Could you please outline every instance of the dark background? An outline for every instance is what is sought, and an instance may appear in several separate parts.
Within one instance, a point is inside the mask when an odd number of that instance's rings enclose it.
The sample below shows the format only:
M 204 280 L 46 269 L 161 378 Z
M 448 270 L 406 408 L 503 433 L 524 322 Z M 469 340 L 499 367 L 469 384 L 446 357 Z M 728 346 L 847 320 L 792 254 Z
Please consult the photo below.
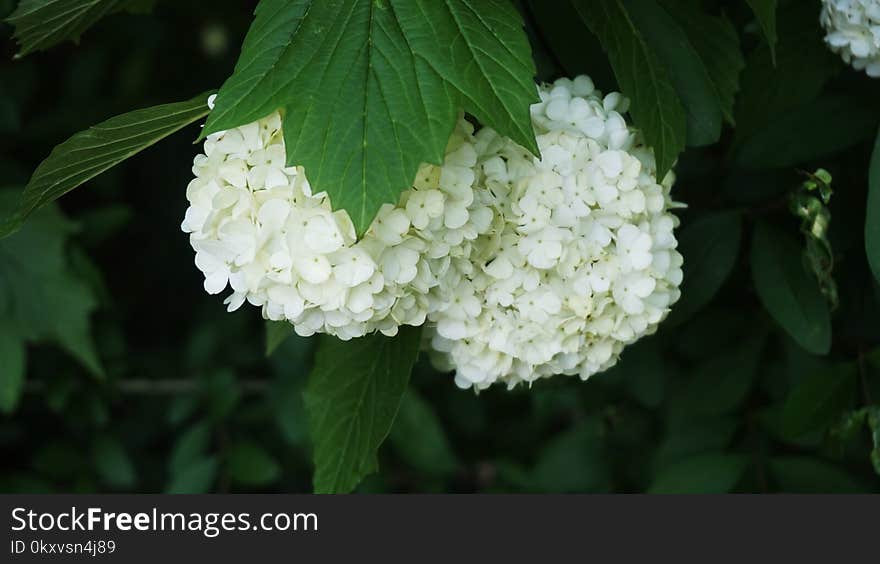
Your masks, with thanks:
M 869 457 L 873 442 L 861 426 L 844 438 L 834 431 L 845 413 L 880 399 L 880 295 L 865 262 L 862 234 L 871 138 L 855 138 L 844 149 L 783 169 L 744 170 L 727 157 L 731 133 L 726 131 L 720 145 L 687 151 L 680 160 L 674 196 L 691 207 L 681 214 L 684 227 L 701 214 L 728 209 L 742 210 L 746 218 L 737 266 L 714 300 L 695 315 L 626 350 L 619 367 L 584 382 L 562 376 L 511 391 L 498 387 L 477 395 L 455 388 L 451 375 L 435 373 L 422 358 L 390 438 L 380 451 L 380 473 L 365 480 L 361 492 L 637 492 L 642 491 L 877 492 L 880 484 Z M 255 307 L 227 315 L 219 297 L 205 294 L 186 235 L 180 231 L 197 128 L 190 127 L 93 180 L 60 201 L 60 208 L 79 228 L 64 240 L 68 267 L 88 284 L 97 301 L 89 332 L 106 375 L 98 379 L 48 337 L 30 340 L 25 391 L 16 411 L 0 417 L 0 492 L 163 492 L 310 491 L 309 437 L 300 395 L 310 364 L 314 340 L 291 337 L 268 360 L 264 353 L 264 325 Z M 230 74 L 255 3 L 224 0 L 211 2 L 159 2 L 151 15 L 110 15 L 84 34 L 80 46 L 69 43 L 15 61 L 10 26 L 0 25 L 0 185 L 19 190 L 51 148 L 74 133 L 115 114 L 154 104 L 182 100 L 217 86 Z M 748 259 L 750 225 L 759 217 L 799 236 L 797 220 L 788 212 L 786 195 L 804 180 L 796 169 L 813 170 L 819 165 L 833 173 L 832 238 L 841 303 L 834 315 L 834 343 L 829 357 L 815 357 L 801 349 L 775 325 L 754 295 Z M 541 80 L 588 71 L 604 92 L 616 87 L 601 50 L 561 11 L 536 2 L 523 6 Z M 814 428 L 794 436 L 779 427 L 781 410 L 804 379 L 822 371 L 833 377 L 842 366 L 858 370 L 852 393 L 816 416 Z M 822 92 L 855 92 L 877 105 L 878 82 L 844 69 Z M 742 2 L 725 7 L 742 32 L 742 46 L 747 55 L 761 41 Z M 0 16 L 12 11 L 13 1 L 0 0 Z M 15 237 L 39 237 L 32 229 Z

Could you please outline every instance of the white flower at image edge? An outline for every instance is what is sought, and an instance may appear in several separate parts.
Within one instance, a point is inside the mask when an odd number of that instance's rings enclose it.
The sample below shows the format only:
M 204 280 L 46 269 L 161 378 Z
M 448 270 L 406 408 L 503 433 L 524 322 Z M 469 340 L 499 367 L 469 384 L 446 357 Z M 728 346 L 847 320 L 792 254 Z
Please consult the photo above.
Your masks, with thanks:
M 289 321 L 300 335 L 327 333 L 346 340 L 377 331 L 393 336 L 401 325 L 423 325 L 428 312 L 445 302 L 452 285 L 444 281 L 451 259 L 468 257 L 472 242 L 488 229 L 493 214 L 485 202 L 490 196 L 474 190 L 476 157 L 472 126 L 461 118 L 449 142 L 443 166 L 422 165 L 413 188 L 403 194 L 397 206 L 384 205 L 363 238 L 358 241 L 353 224 L 345 210 L 334 211 L 326 193 L 313 193 L 302 167 L 287 167 L 280 117 L 277 112 L 257 122 L 207 136 L 203 153 L 194 158 L 193 179 L 185 192 L 190 204 L 182 224 L 196 253 L 195 263 L 205 276 L 204 289 L 213 295 L 232 288 L 225 302 L 231 312 L 247 302 L 261 308 L 265 319 Z
M 820 21 L 826 32 L 825 41 L 833 51 L 839 53 L 843 59 L 857 70 L 864 70 L 869 77 L 880 77 L 880 0 L 823 0 Z
M 501 381 L 510 387 L 557 374 L 577 375 L 584 379 L 615 364 L 624 346 L 655 331 L 679 296 L 682 261 L 673 232 L 679 221 L 667 211 L 673 205 L 669 194 L 674 178 L 671 172 L 658 184 L 653 154 L 622 118 L 628 102 L 617 92 L 602 97 L 588 77 L 580 76 L 574 80 L 562 79 L 540 89 L 541 102 L 530 108 L 542 159 L 485 127 L 476 134 L 478 173 L 483 189 L 492 195 L 493 226 L 478 238 L 468 258 L 452 261 L 453 300 L 428 313 L 427 335 L 438 367 L 455 371 L 458 386 L 482 389 Z

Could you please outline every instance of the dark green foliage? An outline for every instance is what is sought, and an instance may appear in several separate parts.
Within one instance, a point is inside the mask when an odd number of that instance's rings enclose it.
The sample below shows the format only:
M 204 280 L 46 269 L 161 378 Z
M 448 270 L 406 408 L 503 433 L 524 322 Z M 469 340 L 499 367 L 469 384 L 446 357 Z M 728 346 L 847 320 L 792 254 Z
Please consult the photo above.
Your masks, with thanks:
M 7 57 L 0 65 L 0 171 L 4 237 L 0 242 L 0 492 L 304 492 L 313 491 L 431 492 L 880 492 L 880 105 L 880 83 L 848 68 L 823 45 L 816 2 L 625 0 L 580 1 L 314 2 L 312 18 L 345 7 L 354 19 L 335 18 L 324 34 L 351 48 L 371 39 L 396 67 L 372 83 L 364 71 L 382 68 L 340 51 L 353 70 L 320 80 L 308 72 L 262 101 L 247 97 L 246 62 L 272 56 L 257 50 L 269 44 L 277 60 L 259 71 L 279 78 L 299 63 L 298 44 L 284 51 L 296 13 L 265 15 L 303 3 L 264 0 L 240 58 L 237 44 L 248 34 L 253 4 L 217 1 L 208 13 L 200 3 L 156 2 L 155 16 L 98 18 L 139 2 L 91 2 L 51 34 L 38 25 L 45 12 L 78 3 L 23 1 L 3 31 Z M 288 135 L 310 159 L 321 157 L 313 137 L 357 120 L 365 102 L 391 106 L 364 119 L 382 143 L 363 162 L 389 162 L 399 181 L 377 191 L 346 192 L 349 206 L 364 205 L 359 225 L 366 226 L 377 202 L 393 200 L 418 162 L 438 159 L 459 106 L 530 145 L 526 118 L 533 70 L 542 81 L 587 71 L 602 91 L 623 90 L 632 100 L 629 118 L 642 128 L 664 169 L 676 164 L 673 199 L 686 203 L 677 233 L 685 259 L 682 297 L 657 333 L 625 348 L 619 365 L 586 381 L 561 376 L 512 390 L 461 391 L 424 358 L 417 360 L 418 330 L 351 341 L 298 337 L 286 324 L 264 323 L 255 307 L 227 315 L 218 298 L 204 293 L 186 236 L 179 232 L 196 130 L 169 138 L 120 166 L 113 165 L 205 115 L 204 96 L 169 107 L 158 105 L 226 84 L 211 126 L 224 127 L 263 113 L 318 97 L 324 117 L 300 115 Z M 44 174 L 54 166 L 89 167 L 62 145 L 38 168 L 55 144 L 114 139 L 90 127 L 111 117 L 137 135 L 113 152 L 88 153 L 100 165 L 68 180 Z M 818 168 L 832 175 L 833 198 L 803 184 L 819 177 Z M 431 101 L 420 108 L 411 94 L 420 85 L 433 85 Z M 324 182 L 338 181 L 339 164 L 329 152 Z M 131 117 L 156 119 L 161 131 L 138 130 Z M 364 13 L 377 15 L 376 27 L 364 26 Z M 13 212 L 27 180 L 22 213 Z M 68 43 L 92 25 L 79 46 Z M 88 187 L 51 201 L 85 181 Z

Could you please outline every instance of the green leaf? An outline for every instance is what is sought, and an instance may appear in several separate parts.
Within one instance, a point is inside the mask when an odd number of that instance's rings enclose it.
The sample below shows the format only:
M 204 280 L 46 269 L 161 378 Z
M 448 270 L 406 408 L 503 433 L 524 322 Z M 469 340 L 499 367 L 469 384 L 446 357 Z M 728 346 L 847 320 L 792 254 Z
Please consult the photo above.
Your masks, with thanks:
M 271 392 L 271 402 L 275 422 L 286 442 L 291 445 L 301 446 L 308 441 L 308 424 L 303 401 L 304 375 L 294 374 L 281 375 L 275 379 Z
M 787 493 L 861 493 L 867 491 L 854 478 L 838 467 L 821 459 L 804 456 L 783 456 L 774 458 L 770 461 L 770 469 L 781 490 Z
M 655 470 L 662 470 L 674 463 L 702 452 L 723 450 L 727 448 L 734 436 L 739 426 L 739 419 L 732 415 L 719 417 L 703 418 L 688 418 L 669 428 L 667 434 L 659 445 L 653 457 L 652 466 Z
M 636 125 L 642 130 L 647 144 L 653 148 L 657 160 L 658 178 L 662 178 L 671 167 L 685 146 L 686 134 L 686 115 L 670 77 L 660 59 L 636 27 L 623 0 L 574 0 L 575 7 L 584 23 L 599 39 L 608 56 L 622 93 L 631 99 L 630 111 Z
M 865 245 L 869 264 L 876 280 L 880 283 L 880 129 L 877 136 L 871 160 L 869 174 L 869 186 L 866 215 L 865 234 Z
M 767 42 L 774 64 L 775 63 L 777 36 L 776 24 L 777 8 L 777 0 L 746 0 L 755 15 L 759 25 Z
M 93 460 L 98 473 L 103 481 L 108 485 L 115 488 L 132 488 L 136 482 L 136 473 L 131 459 L 117 439 L 105 436 L 97 439 L 93 447 Z
M 188 466 L 205 455 L 211 442 L 212 430 L 208 422 L 199 422 L 192 426 L 179 436 L 172 449 L 169 461 L 169 471 L 172 476 L 180 475 Z
M 187 101 L 161 105 L 134 111 L 114 117 L 75 135 L 54 148 L 49 156 L 38 166 L 22 194 L 17 211 L 0 224 L 0 239 L 16 231 L 31 213 L 153 144 L 207 115 L 207 94 L 202 94 Z
M 421 162 L 440 163 L 459 108 L 473 114 L 483 125 L 491 127 L 538 154 L 528 107 L 537 100 L 533 63 L 520 16 L 508 0 L 445 0 L 343 0 L 332 2 L 309 0 L 262 0 L 258 5 L 233 75 L 223 84 L 203 134 L 243 125 L 281 109 L 284 113 L 284 135 L 289 163 L 304 166 L 312 187 L 328 193 L 335 208 L 347 210 L 359 233 L 366 230 L 382 203 L 396 203 L 401 192 L 410 187 Z
M 528 0 L 526 4 L 530 21 L 534 21 L 537 33 L 546 41 L 550 52 L 545 55 L 562 68 L 544 70 L 540 64 L 541 50 L 536 48 L 534 56 L 540 69 L 544 72 L 554 73 L 540 77 L 546 79 L 554 78 L 558 74 L 575 77 L 581 74 L 588 74 L 595 84 L 604 89 L 616 88 L 616 82 L 606 54 L 602 50 L 598 37 L 586 29 L 573 4 L 577 1 L 549 2 L 545 0 Z
M 608 380 L 620 385 L 635 399 L 644 406 L 654 408 L 658 407 L 664 398 L 666 384 L 669 374 L 657 339 L 643 339 L 625 349 L 620 360 L 611 370 L 606 373 Z M 570 397 L 566 389 L 565 397 Z
M 270 392 L 270 403 L 276 424 L 287 443 L 292 445 L 303 446 L 309 441 L 308 425 L 303 398 L 303 392 L 308 374 L 311 369 L 317 338 L 309 338 L 292 335 L 281 344 L 271 357 L 271 362 L 275 376 Z
M 6 20 L 15 27 L 13 38 L 17 40 L 20 48 L 17 58 L 33 52 L 45 50 L 66 40 L 78 41 L 82 33 L 102 18 L 111 13 L 127 9 L 138 11 L 142 11 L 143 0 L 21 0 L 17 8 Z
M 743 315 L 742 309 L 736 304 L 717 303 L 708 307 L 700 314 L 693 317 L 689 322 L 678 327 L 672 325 L 667 329 L 675 329 L 673 345 L 676 350 L 683 358 L 693 361 L 708 358 L 729 347 L 730 343 L 738 341 L 747 333 L 745 329 L 753 320 Z M 676 312 L 673 308 L 672 316 Z
M 815 99 L 829 79 L 841 69 L 841 59 L 828 49 L 818 29 L 818 20 L 815 6 L 808 2 L 792 2 L 785 9 L 780 20 L 780 37 L 774 64 L 768 44 L 761 44 L 749 54 L 741 79 L 741 88 L 736 100 L 735 112 L 736 126 L 731 151 L 734 155 L 748 138 L 783 116 Z M 790 136 L 789 142 L 799 141 Z
M 400 408 L 389 436 L 389 440 L 400 457 L 413 467 L 426 474 L 443 476 L 453 473 L 459 465 L 453 452 L 441 423 L 429 404 L 411 387 L 405 392 Z
M 25 228 L 7 239 L 0 239 L 0 319 L 7 319 L 17 328 L 17 332 L 25 341 L 52 340 L 76 358 L 96 377 L 103 377 L 103 370 L 90 334 L 89 318 L 98 304 L 93 291 L 74 271 L 66 252 L 67 242 L 75 227 L 53 205 L 42 209 Z M 14 190 L 0 190 L 0 213 L 13 208 L 16 195 Z
M 824 433 L 820 431 L 807 433 L 795 437 L 785 432 L 783 428 L 783 417 L 784 403 L 775 403 L 757 411 L 755 421 L 759 422 L 762 430 L 766 431 L 768 436 L 784 444 L 807 449 L 811 448 L 815 449 L 820 447 L 824 439 Z
M 705 13 L 696 0 L 662 0 L 663 7 L 677 22 L 686 35 L 688 40 L 700 58 L 708 73 L 725 119 L 734 125 L 734 104 L 735 96 L 739 89 L 739 76 L 745 64 L 739 41 L 737 30 L 726 16 L 715 16 Z
M 166 493 L 171 494 L 197 494 L 209 492 L 216 478 L 218 463 L 216 458 L 212 456 L 197 459 L 193 461 L 184 469 L 179 474 L 175 475 L 166 489 Z
M 268 357 L 289 337 L 294 333 L 294 329 L 291 323 L 284 321 L 265 321 L 265 355 Z
M 722 116 L 720 101 L 706 67 L 681 27 L 655 0 L 626 0 L 625 4 L 633 23 L 665 68 L 686 112 L 686 143 L 691 146 L 704 146 L 717 142 L 721 134 Z
M 79 361 L 92 375 L 99 379 L 105 378 L 105 373 L 97 352 L 90 330 L 90 315 L 97 305 L 93 292 L 85 282 L 66 276 L 54 282 L 66 285 L 62 287 L 53 285 L 47 291 L 48 300 L 45 304 L 54 307 L 55 338 L 58 345 Z M 65 284 L 64 279 L 68 278 Z
M 781 112 L 753 133 L 749 138 L 738 145 L 734 157 L 735 163 L 745 168 L 785 168 L 840 152 L 869 138 L 875 130 L 880 111 L 874 99 L 853 95 L 829 95 Z
M 604 450 L 600 434 L 601 427 L 598 420 L 588 420 L 577 425 L 552 439 L 539 454 L 535 466 L 532 470 L 532 482 L 539 491 L 550 492 L 592 492 L 609 490 L 610 484 L 609 469 L 607 465 L 607 455 Z
M 683 414 L 708 415 L 718 415 L 731 412 L 744 402 L 757 376 L 760 356 L 764 345 L 766 332 L 759 329 L 748 339 L 713 356 L 696 367 L 692 379 L 682 391 L 678 403 L 674 404 L 675 409 Z
M 281 468 L 275 459 L 267 451 L 257 444 L 252 442 L 244 442 L 233 445 L 226 454 L 226 468 L 230 476 L 234 481 L 247 486 L 264 486 L 277 480 L 281 472 Z
M 763 221 L 756 224 L 751 249 L 751 268 L 756 291 L 764 307 L 776 321 L 801 347 L 814 354 L 827 354 L 831 345 L 831 321 L 828 306 L 819 289 L 816 279 L 805 269 L 801 259 L 801 250 L 794 238 L 786 232 Z
M 872 449 L 870 453 L 870 459 L 875 473 L 880 477 L 880 406 L 875 405 L 864 409 L 867 413 L 866 419 L 867 425 L 871 435 Z
M 25 375 L 25 344 L 10 321 L 0 318 L 0 368 L 0 407 L 0 413 L 8 414 L 14 411 L 17 406 L 23 391 Z
M 838 420 L 841 413 L 851 407 L 857 391 L 858 370 L 853 363 L 835 365 L 813 373 L 802 380 L 787 397 L 783 407 L 781 426 L 785 435 L 795 438 L 810 432 L 825 429 Z
M 669 466 L 660 473 L 648 490 L 648 493 L 663 494 L 705 494 L 730 492 L 740 479 L 748 463 L 748 459 L 744 455 L 717 452 L 701 454 L 685 459 Z
M 305 394 L 305 400 L 314 448 L 315 471 L 313 480 L 316 493 L 345 493 L 351 491 L 364 476 L 375 471 L 378 467 L 377 450 L 388 434 L 404 394 L 420 346 L 420 328 L 402 327 L 396 337 L 390 338 L 376 334 L 344 342 L 328 335 L 321 338 L 313 371 L 310 375 Z
M 725 211 L 704 215 L 684 228 L 680 235 L 678 248 L 684 259 L 682 267 L 684 275 L 681 288 L 681 299 L 674 306 L 668 322 L 675 324 L 686 320 L 710 302 L 733 271 L 739 252 L 742 230 L 742 217 L 738 211 Z
M 200 401 L 199 397 L 195 395 L 177 395 L 171 398 L 166 407 L 166 412 L 164 418 L 172 427 L 177 427 L 192 416 L 193 413 L 198 409 Z
M 235 373 L 228 369 L 220 369 L 206 376 L 203 386 L 208 412 L 215 421 L 224 419 L 232 414 L 241 400 L 242 392 L 240 383 Z

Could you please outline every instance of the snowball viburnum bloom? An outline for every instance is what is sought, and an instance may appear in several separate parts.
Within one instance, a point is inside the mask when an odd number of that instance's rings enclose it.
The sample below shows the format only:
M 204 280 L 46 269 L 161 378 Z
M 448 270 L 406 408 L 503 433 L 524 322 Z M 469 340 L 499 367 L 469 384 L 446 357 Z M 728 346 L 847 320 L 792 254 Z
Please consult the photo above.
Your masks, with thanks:
M 427 338 L 434 352 L 433 357 L 439 367 L 454 370 L 457 385 L 484 389 L 497 381 L 511 386 L 556 374 L 578 375 L 584 379 L 615 364 L 624 346 L 655 330 L 679 296 L 682 262 L 673 232 L 679 221 L 669 213 L 672 172 L 658 183 L 654 156 L 622 116 L 628 102 L 617 92 L 602 97 L 587 76 L 561 80 L 539 89 L 541 101 L 530 108 L 542 159 L 485 127 L 476 134 L 480 191 L 491 196 L 491 228 L 477 238 L 470 253 L 450 262 L 447 283 L 453 283 L 452 299 L 428 312 Z
M 384 205 L 363 237 L 358 239 L 347 212 L 334 209 L 327 193 L 313 193 L 302 167 L 287 167 L 279 113 L 253 123 L 207 136 L 203 153 L 194 158 L 194 178 L 185 192 L 190 205 L 182 225 L 196 254 L 195 265 L 205 274 L 205 290 L 213 295 L 232 288 L 225 302 L 231 312 L 247 302 L 261 308 L 265 319 L 289 321 L 301 336 L 321 332 L 348 339 L 378 331 L 393 336 L 401 325 L 423 325 L 428 313 L 451 300 L 457 287 L 445 277 L 457 271 L 449 267 L 451 260 L 467 260 L 474 241 L 489 229 L 493 213 L 488 204 L 490 197 L 474 190 L 477 155 L 472 125 L 459 118 L 442 166 L 422 165 L 412 188 L 403 193 L 397 205 Z
M 820 21 L 826 32 L 825 40 L 832 50 L 840 54 L 844 60 L 858 70 L 864 70 L 870 77 L 880 77 L 880 0 L 824 0 L 820 17 Z

